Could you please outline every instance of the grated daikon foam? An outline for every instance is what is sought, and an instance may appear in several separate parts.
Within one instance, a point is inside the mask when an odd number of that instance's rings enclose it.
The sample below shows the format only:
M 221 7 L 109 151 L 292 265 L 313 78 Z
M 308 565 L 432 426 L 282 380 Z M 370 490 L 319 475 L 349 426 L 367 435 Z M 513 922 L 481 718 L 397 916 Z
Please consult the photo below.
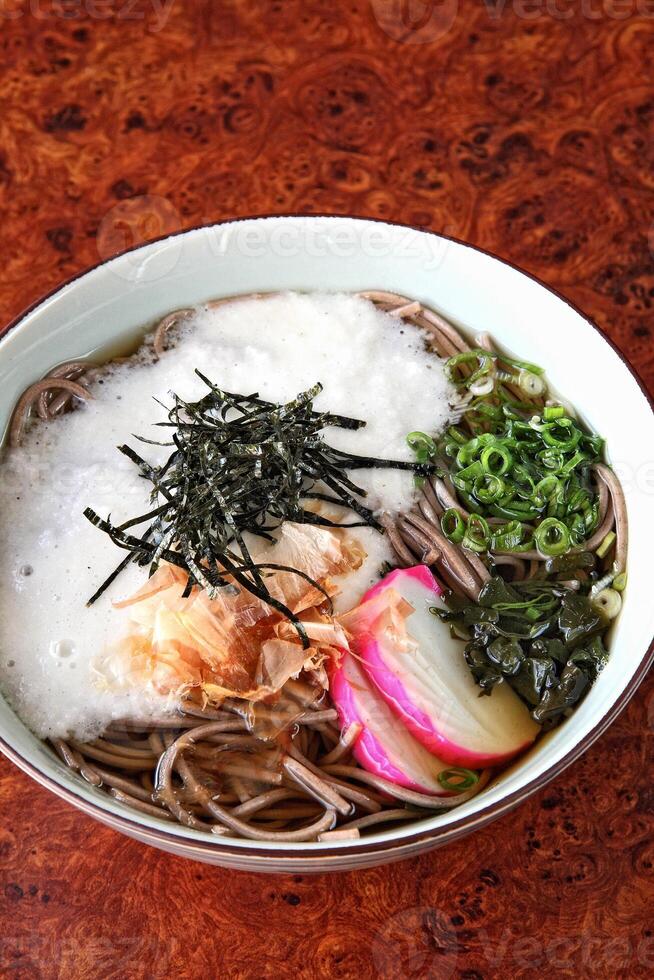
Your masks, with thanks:
M 110 603 L 138 589 L 148 571 L 131 565 L 95 605 L 87 609 L 85 602 L 125 554 L 82 516 L 88 505 L 117 524 L 150 509 L 148 483 L 115 447 L 127 441 L 154 464 L 164 461 L 170 449 L 136 444 L 133 433 L 159 439 L 163 430 L 150 428 L 165 415 L 153 396 L 168 404 L 171 390 L 192 401 L 207 390 L 193 372 L 198 367 L 218 385 L 234 392 L 254 393 L 275 401 L 287 401 L 319 380 L 324 386 L 315 407 L 367 420 L 363 430 L 327 429 L 325 438 L 335 447 L 365 455 L 411 459 L 405 436 L 412 430 L 441 431 L 448 419 L 452 392 L 438 357 L 426 352 L 422 332 L 377 310 L 372 303 L 353 296 L 292 293 L 198 309 L 174 347 L 154 363 L 144 355 L 112 368 L 91 387 L 95 399 L 55 421 L 31 425 L 21 448 L 8 454 L 0 468 L 0 684 L 18 713 L 37 735 L 93 737 L 114 719 L 155 714 L 175 707 L 153 691 L 121 694 L 99 683 L 93 660 L 121 630 L 123 614 Z M 412 474 L 395 470 L 356 471 L 356 480 L 367 488 L 372 507 L 393 511 L 409 505 L 414 493 Z M 362 568 L 344 579 L 336 608 L 348 608 L 379 576 L 380 563 L 392 557 L 385 537 L 370 529 L 356 531 L 369 555 Z

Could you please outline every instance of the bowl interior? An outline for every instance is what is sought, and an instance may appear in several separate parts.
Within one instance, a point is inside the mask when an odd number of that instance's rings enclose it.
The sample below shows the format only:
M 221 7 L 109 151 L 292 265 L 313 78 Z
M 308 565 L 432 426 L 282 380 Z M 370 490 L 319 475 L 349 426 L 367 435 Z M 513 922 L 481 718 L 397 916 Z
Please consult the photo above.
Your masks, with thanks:
M 404 227 L 351 218 L 257 218 L 195 230 L 146 246 L 107 262 L 62 288 L 31 311 L 0 340 L 0 432 L 6 427 L 13 407 L 23 390 L 58 362 L 99 351 L 108 357 L 132 343 L 141 331 L 169 311 L 217 297 L 287 289 L 345 291 L 373 288 L 389 289 L 422 301 L 470 332 L 487 331 L 507 349 L 546 367 L 551 385 L 574 403 L 590 426 L 607 438 L 610 459 L 625 488 L 630 525 L 629 586 L 621 615 L 612 633 L 612 657 L 600 678 L 571 718 L 539 743 L 476 798 L 456 810 L 396 830 L 379 832 L 356 842 L 300 845 L 303 851 L 332 853 L 411 841 L 419 830 L 430 842 L 473 827 L 524 794 L 594 738 L 634 686 L 654 634 L 654 606 L 649 595 L 648 568 L 654 471 L 650 447 L 654 445 L 654 416 L 647 400 L 627 366 L 600 333 L 572 307 L 528 276 L 471 247 Z M 142 835 L 157 830 L 169 840 L 201 842 L 208 849 L 220 844 L 192 830 L 125 810 L 116 801 L 83 783 L 53 757 L 0 698 L 0 738 L 16 760 L 53 789 L 74 794 L 77 803 L 110 820 L 125 818 Z M 220 850 L 251 849 L 251 842 L 224 840 Z M 257 853 L 288 850 L 286 845 L 265 843 L 256 846 Z

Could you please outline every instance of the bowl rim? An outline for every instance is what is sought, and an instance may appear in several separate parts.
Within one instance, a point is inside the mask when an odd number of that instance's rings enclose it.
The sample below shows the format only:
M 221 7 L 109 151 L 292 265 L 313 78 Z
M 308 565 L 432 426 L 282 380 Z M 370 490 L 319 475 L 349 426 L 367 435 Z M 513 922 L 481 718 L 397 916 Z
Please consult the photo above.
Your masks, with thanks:
M 645 677 L 654 659 L 654 636 L 629 683 L 585 737 L 571 748 L 569 752 L 523 786 L 475 814 L 454 820 L 445 827 L 424 829 L 396 840 L 376 841 L 368 840 L 335 842 L 331 844 L 310 842 L 286 845 L 281 841 L 275 849 L 258 847 L 255 842 L 207 836 L 206 840 L 184 837 L 143 824 L 136 814 L 117 814 L 79 796 L 74 790 L 60 784 L 24 757 L 0 735 L 0 751 L 20 769 L 40 784 L 85 813 L 116 829 L 132 835 L 137 832 L 152 843 L 164 846 L 174 844 L 180 851 L 207 852 L 216 857 L 222 855 L 292 860 L 340 858 L 368 854 L 411 852 L 417 845 L 444 844 L 486 825 L 512 809 L 552 780 L 580 757 L 603 733 L 626 706 Z M 457 237 L 406 223 L 361 215 L 341 213 L 310 213 L 285 212 L 253 214 L 200 224 L 130 246 L 101 261 L 85 267 L 36 299 L 12 319 L 0 333 L 0 357 L 3 344 L 13 329 L 48 300 L 71 286 L 80 279 L 121 257 L 156 244 L 207 229 L 219 228 L 249 221 L 285 220 L 342 220 L 378 224 L 425 234 L 465 247 L 485 255 L 520 273 L 556 297 L 589 324 L 620 359 L 637 385 L 654 416 L 654 398 L 636 369 L 606 331 L 564 295 L 532 273 L 492 251 Z

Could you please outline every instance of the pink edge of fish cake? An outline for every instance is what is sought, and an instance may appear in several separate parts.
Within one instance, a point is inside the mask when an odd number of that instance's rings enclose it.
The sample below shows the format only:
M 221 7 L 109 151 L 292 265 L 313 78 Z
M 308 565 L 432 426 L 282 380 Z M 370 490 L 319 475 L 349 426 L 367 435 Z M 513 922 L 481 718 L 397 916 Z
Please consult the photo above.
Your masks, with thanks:
M 498 765 L 511 759 L 530 746 L 539 730 L 539 726 L 532 720 L 527 709 L 507 685 L 500 685 L 491 695 L 504 703 L 519 720 L 525 736 L 515 740 L 503 751 L 495 750 L 486 752 L 480 744 L 479 749 L 454 742 L 442 729 L 447 729 L 446 712 L 434 711 L 430 716 L 418 706 L 415 698 L 383 655 L 380 640 L 374 633 L 374 622 L 379 610 L 379 597 L 388 588 L 394 588 L 407 599 L 401 584 L 413 583 L 438 598 L 443 591 L 427 566 L 416 566 L 411 568 L 395 570 L 370 589 L 362 599 L 361 606 L 372 599 L 378 600 L 371 608 L 370 629 L 363 628 L 353 637 L 352 646 L 360 658 L 371 680 L 393 711 L 417 740 L 428 750 L 449 764 L 475 769 Z M 475 697 L 480 696 L 470 673 L 468 687 L 474 688 Z M 434 620 L 434 642 L 438 642 L 437 627 L 438 621 Z M 454 707 L 456 699 L 453 694 L 447 705 Z M 411 637 L 410 617 L 408 631 Z M 469 671 L 466 664 L 464 674 Z
M 351 653 L 344 651 L 337 665 L 332 662 L 330 670 L 330 692 L 332 700 L 338 711 L 342 727 L 346 730 L 352 723 L 360 723 L 362 729 L 352 750 L 354 756 L 361 766 L 368 771 L 398 785 L 420 793 L 447 797 L 453 794 L 438 783 L 437 775 L 448 767 L 416 741 L 403 724 L 392 712 Z M 372 730 L 370 723 L 366 723 L 366 715 L 370 718 L 373 701 L 377 727 L 385 730 L 396 754 L 401 756 L 404 750 L 404 761 L 408 764 L 410 754 L 417 765 L 424 767 L 423 776 L 414 771 L 413 775 L 402 769 L 390 758 L 389 750 Z

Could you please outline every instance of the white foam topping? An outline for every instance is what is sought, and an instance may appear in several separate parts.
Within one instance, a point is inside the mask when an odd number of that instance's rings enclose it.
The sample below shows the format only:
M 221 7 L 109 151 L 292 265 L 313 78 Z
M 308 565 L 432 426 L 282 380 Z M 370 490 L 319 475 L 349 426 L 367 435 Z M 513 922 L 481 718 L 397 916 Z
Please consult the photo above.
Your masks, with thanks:
M 114 719 L 158 713 L 172 707 L 162 698 L 145 693 L 119 694 L 94 683 L 93 660 L 121 630 L 123 613 L 113 609 L 111 601 L 135 591 L 148 572 L 131 565 L 94 607 L 84 603 L 124 555 L 82 516 L 87 505 L 118 523 L 149 509 L 148 484 L 116 446 L 129 442 L 154 464 L 163 462 L 170 449 L 136 443 L 133 433 L 159 439 L 164 430 L 151 427 L 165 415 L 153 396 L 169 404 L 170 390 L 191 401 L 207 391 L 194 372 L 197 367 L 224 389 L 244 393 L 255 392 L 273 401 L 287 401 L 319 380 L 324 386 L 315 407 L 367 420 L 366 428 L 356 431 L 329 428 L 325 438 L 335 447 L 365 455 L 411 459 L 405 436 L 412 430 L 439 432 L 448 421 L 450 390 L 439 359 L 425 351 L 421 331 L 376 310 L 373 304 L 350 295 L 292 294 L 240 301 L 213 308 L 199 308 L 175 347 L 152 364 L 145 357 L 115 367 L 91 388 L 95 399 L 53 422 L 32 424 L 20 449 L 7 454 L 0 468 L 0 686 L 24 721 L 38 735 L 93 737 Z M 412 474 L 393 470 L 356 471 L 356 480 L 367 488 L 372 507 L 393 510 L 408 506 L 414 493 Z M 378 577 L 379 565 L 391 555 L 385 538 L 366 528 L 359 533 L 369 556 L 361 569 L 343 580 L 339 608 L 352 606 Z

